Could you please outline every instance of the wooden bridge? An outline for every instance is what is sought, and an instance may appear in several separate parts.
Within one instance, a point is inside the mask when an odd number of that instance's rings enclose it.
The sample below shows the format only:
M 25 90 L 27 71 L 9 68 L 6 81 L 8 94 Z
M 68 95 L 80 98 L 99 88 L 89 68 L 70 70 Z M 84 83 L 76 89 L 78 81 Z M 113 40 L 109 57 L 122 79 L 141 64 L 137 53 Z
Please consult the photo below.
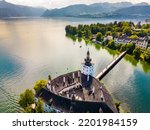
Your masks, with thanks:
M 102 80 L 100 79 L 104 78 L 104 76 L 108 73 L 109 73 L 110 70 L 113 69 L 116 64 L 126 55 L 127 51 L 122 52 L 118 57 L 117 57 L 108 65 L 107 66 L 104 70 L 97 75 L 96 78 L 97 79 Z

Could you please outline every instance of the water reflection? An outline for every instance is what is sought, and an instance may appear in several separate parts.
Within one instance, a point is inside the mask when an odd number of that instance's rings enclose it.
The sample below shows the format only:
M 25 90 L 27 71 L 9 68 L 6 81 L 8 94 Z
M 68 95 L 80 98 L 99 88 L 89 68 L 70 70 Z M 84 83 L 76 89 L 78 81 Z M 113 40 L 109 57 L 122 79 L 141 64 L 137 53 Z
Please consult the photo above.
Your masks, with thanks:
M 100 51 L 101 47 L 99 44 L 93 44 L 95 45 L 95 49 L 99 51 Z
M 149 73 L 150 75 L 150 64 L 149 63 L 140 61 L 140 63 L 145 73 Z
M 126 61 L 130 63 L 134 66 L 136 67 L 139 62 L 139 61 L 134 58 L 133 56 L 127 55 L 126 54 L 125 59 Z

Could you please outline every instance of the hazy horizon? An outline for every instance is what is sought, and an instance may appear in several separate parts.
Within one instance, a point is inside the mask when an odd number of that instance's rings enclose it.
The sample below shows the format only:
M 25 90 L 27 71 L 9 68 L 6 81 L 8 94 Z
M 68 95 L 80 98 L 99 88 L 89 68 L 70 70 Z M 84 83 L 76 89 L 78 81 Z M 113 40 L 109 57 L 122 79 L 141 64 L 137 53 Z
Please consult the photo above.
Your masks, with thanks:
M 129 0 L 5 0 L 5 1 L 20 5 L 24 5 L 28 6 L 39 7 L 52 8 L 50 9 L 55 8 L 59 8 L 64 7 L 69 5 L 80 4 L 86 4 L 99 3 L 110 2 L 108 3 L 124 2 L 130 2 L 134 4 L 141 3 L 141 2 L 145 2 L 149 4 L 150 4 L 150 0 L 131 0 L 133 1 Z M 0 0 L 1 1 L 3 0 Z

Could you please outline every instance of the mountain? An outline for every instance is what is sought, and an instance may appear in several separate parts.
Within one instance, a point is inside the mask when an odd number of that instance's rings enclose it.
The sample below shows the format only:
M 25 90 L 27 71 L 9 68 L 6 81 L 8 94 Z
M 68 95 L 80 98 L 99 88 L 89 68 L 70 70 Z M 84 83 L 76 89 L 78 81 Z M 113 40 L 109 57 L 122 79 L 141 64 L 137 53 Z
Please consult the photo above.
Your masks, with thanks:
M 145 2 L 141 2 L 141 3 L 136 4 L 133 6 L 148 6 L 149 4 Z
M 117 17 L 130 18 L 141 17 L 150 18 L 150 5 L 144 2 L 136 4 L 133 4 L 129 2 L 107 3 L 109 2 L 100 3 L 96 3 L 89 5 L 81 4 L 75 5 L 71 5 L 60 9 L 56 9 L 48 10 L 41 8 L 37 8 L 19 5 L 14 5 L 16 4 L 9 3 L 3 0 L 4 1 L 0 1 L 0 18 L 7 17 L 26 17 L 41 16 L 41 15 L 44 17 L 92 17 L 90 18 L 97 17 Z
M 133 17 L 131 18 L 141 17 L 150 18 L 150 5 L 146 5 L 148 4 L 144 5 L 136 5 L 134 6 L 121 9 L 118 10 L 112 13 L 112 16 L 121 17 L 127 18 L 126 17 L 130 18 Z
M 45 9 L 39 8 L 37 8 L 25 6 L 12 4 L 5 1 L 0 1 L 0 18 L 5 17 L 19 17 L 34 16 L 40 16 L 44 13 Z
M 129 7 L 133 5 L 133 4 L 129 2 L 123 2 L 111 3 L 106 2 L 102 3 L 96 3 L 89 5 L 93 7 L 98 7 L 96 6 L 100 7 L 100 6 L 104 8 L 115 8 L 115 9 Z
M 150 5 L 146 3 L 142 2 L 143 3 L 133 4 L 129 2 L 125 2 L 113 3 L 104 2 L 106 3 L 97 3 L 89 5 L 81 4 L 68 6 L 60 9 L 46 10 L 42 16 L 45 17 L 88 17 L 92 18 L 107 17 L 114 18 L 112 17 L 121 18 L 140 18 L 138 17 L 150 18 Z
M 97 3 L 89 5 L 81 4 L 68 6 L 60 9 L 46 10 L 44 14 L 43 13 L 43 17 L 75 17 L 89 15 L 101 14 L 105 14 L 119 9 L 132 6 L 132 3 L 127 2 L 111 3 L 106 2 L 104 3 Z

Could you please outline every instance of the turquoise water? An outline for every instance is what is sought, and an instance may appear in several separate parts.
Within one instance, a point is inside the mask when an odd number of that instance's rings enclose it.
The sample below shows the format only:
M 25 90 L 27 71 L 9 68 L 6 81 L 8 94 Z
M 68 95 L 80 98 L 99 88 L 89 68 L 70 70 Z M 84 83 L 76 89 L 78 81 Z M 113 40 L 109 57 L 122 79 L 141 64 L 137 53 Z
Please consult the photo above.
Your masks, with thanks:
M 40 79 L 46 79 L 49 74 L 54 78 L 61 74 L 80 69 L 81 68 L 81 64 L 84 60 L 88 48 L 90 49 L 91 55 L 92 60 L 95 65 L 95 75 L 97 75 L 100 71 L 104 69 L 106 65 L 110 63 L 117 55 L 116 51 L 112 51 L 90 43 L 85 43 L 84 41 L 78 42 L 79 41 L 74 42 L 70 39 L 65 36 L 65 26 L 68 24 L 76 25 L 80 23 L 86 24 L 98 22 L 107 23 L 115 20 L 113 19 L 93 19 L 95 20 L 87 19 L 13 19 L 9 20 L 0 20 L 0 112 L 21 112 L 22 110 L 17 103 L 19 94 L 23 92 L 26 88 L 33 88 L 34 82 Z M 102 80 L 106 85 L 111 94 L 117 99 L 121 101 L 123 106 L 128 108 L 132 112 L 150 112 L 150 65 L 144 63 L 138 62 L 131 57 L 127 55 L 108 75 Z

